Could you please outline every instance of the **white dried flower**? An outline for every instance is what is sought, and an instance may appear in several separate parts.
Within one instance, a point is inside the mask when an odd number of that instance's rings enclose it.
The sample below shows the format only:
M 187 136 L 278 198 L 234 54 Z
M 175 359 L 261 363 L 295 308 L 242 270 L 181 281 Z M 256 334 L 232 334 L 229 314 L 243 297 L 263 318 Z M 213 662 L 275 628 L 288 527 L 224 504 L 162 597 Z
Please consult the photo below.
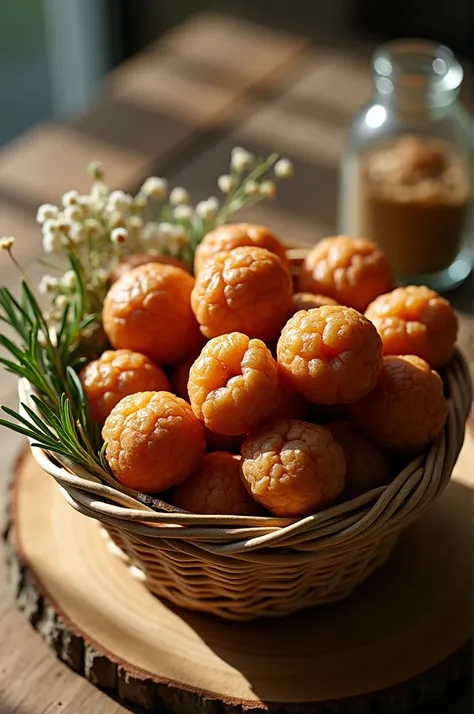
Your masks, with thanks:
M 106 283 L 110 276 L 110 272 L 104 269 L 98 269 L 95 273 L 95 277 L 98 283 Z
M 91 197 L 95 199 L 107 199 L 109 195 L 109 188 L 104 182 L 100 181 L 95 181 L 91 188 Z
M 68 290 L 72 289 L 76 286 L 77 278 L 76 273 L 72 270 L 67 270 L 61 280 L 61 285 Z
M 235 189 L 236 183 L 232 176 L 228 175 L 222 175 L 218 177 L 217 182 L 218 186 L 222 193 L 226 194 Z
M 131 195 L 119 190 L 116 190 L 111 193 L 108 199 L 107 204 L 107 210 L 110 211 L 116 211 L 116 210 L 125 212 L 130 210 L 131 206 L 132 208 L 133 199 Z
M 177 205 L 173 212 L 174 217 L 178 220 L 191 220 L 194 216 L 194 211 L 192 207 L 188 205 L 182 204 L 184 205 Z
M 183 226 L 179 225 L 172 225 L 170 232 L 170 237 L 182 243 L 183 245 L 189 241 L 189 234 Z
M 86 234 L 91 240 L 95 240 L 103 237 L 104 233 L 104 229 L 98 220 L 91 218 L 84 221 L 84 227 Z
M 50 220 L 45 221 L 42 226 L 42 230 L 43 234 L 50 233 L 61 233 L 60 224 L 61 226 L 60 221 L 51 219 L 48 219 Z
M 250 180 L 249 180 L 245 182 L 243 186 L 243 190 L 245 194 L 250 196 L 254 196 L 260 193 L 260 189 L 259 185 L 256 181 Z
M 117 228 L 111 231 L 110 241 L 116 245 L 120 245 L 126 242 L 128 235 L 128 231 L 124 228 Z
M 85 227 L 80 223 L 72 224 L 69 234 L 69 238 L 75 245 L 79 245 L 84 242 L 87 238 L 87 231 Z
M 171 255 L 175 257 L 179 255 L 182 250 L 189 242 L 189 235 L 182 227 L 178 226 L 173 226 L 173 231 L 170 237 L 168 238 L 167 247 Z
M 162 222 L 158 224 L 158 229 L 161 235 L 165 237 L 169 237 L 169 236 L 173 235 L 174 225 L 168 222 Z
M 98 181 L 102 179 L 104 175 L 103 166 L 102 162 L 98 161 L 92 161 L 88 166 L 88 171 L 91 176 L 94 180 Z
M 107 228 L 110 230 L 121 227 L 125 227 L 126 221 L 122 213 L 118 211 L 113 211 L 109 216 L 107 223 Z
M 252 167 L 254 163 L 255 159 L 254 155 L 241 147 L 233 147 L 231 154 L 231 168 L 238 173 L 249 171 Z
M 139 231 L 143 228 L 144 223 L 143 219 L 139 216 L 131 216 L 131 217 L 127 219 L 126 225 L 129 230 L 138 232 Z
M 176 206 L 186 204 L 188 204 L 190 200 L 190 197 L 187 191 L 182 187 L 174 187 L 170 194 L 169 200 L 171 205 Z
M 76 190 L 72 190 L 67 192 L 62 196 L 62 203 L 64 207 L 75 205 L 79 202 L 79 194 Z
M 262 197 L 271 197 L 269 198 L 275 197 L 277 190 L 275 182 L 270 180 L 266 180 L 261 183 L 259 187 L 259 192 Z
M 205 220 L 213 220 L 216 216 L 218 212 L 219 208 L 219 200 L 215 197 L 211 197 L 206 200 L 199 203 L 196 207 L 196 212 L 198 216 Z
M 139 194 L 133 199 L 133 208 L 137 210 L 138 211 L 142 212 L 143 210 L 147 205 L 147 199 L 145 195 Z
M 38 330 L 37 336 L 38 344 L 43 348 L 47 346 L 48 342 L 48 341 L 45 334 L 42 330 Z M 48 312 L 43 312 L 43 316 L 46 322 L 49 322 L 51 319 L 50 313 Z
M 84 211 L 82 207 L 78 204 L 66 207 L 63 214 L 65 218 L 68 222 L 77 222 L 81 221 L 84 217 Z
M 50 253 L 58 251 L 62 248 L 63 244 L 63 235 L 58 231 L 50 232 L 44 233 L 43 238 L 43 248 L 45 253 Z
M 276 177 L 283 179 L 290 178 L 293 174 L 293 165 L 289 159 L 283 158 L 277 161 L 274 166 L 274 172 Z
M 147 242 L 151 242 L 156 240 L 160 240 L 163 236 L 163 234 L 158 223 L 154 222 L 149 222 L 144 225 L 142 232 L 142 239 Z
M 57 218 L 59 211 L 57 207 L 51 204 L 44 204 L 38 207 L 36 216 L 36 220 L 39 224 L 43 224 L 44 222 L 48 220 Z
M 41 279 L 39 285 L 39 289 L 40 293 L 45 294 L 49 293 L 54 292 L 58 289 L 59 283 L 58 279 L 50 275 L 44 275 Z
M 2 237 L 0 240 L 0 250 L 3 250 L 10 251 L 13 246 L 15 241 L 14 237 Z
M 168 186 L 167 180 L 159 177 L 149 177 L 142 186 L 139 193 L 148 198 L 157 199 L 157 200 L 165 198 L 167 194 Z
M 59 228 L 58 226 L 59 231 L 64 235 L 62 236 L 69 236 L 69 234 L 72 228 L 72 223 L 68 221 L 65 217 L 62 217 L 62 219 L 59 223 Z
M 63 310 L 67 307 L 70 301 L 68 297 L 64 295 L 61 294 L 56 297 L 54 301 L 55 307 L 62 311 Z
M 94 204 L 96 200 L 93 196 L 88 194 L 84 194 L 79 196 L 77 201 L 80 206 L 86 211 Z

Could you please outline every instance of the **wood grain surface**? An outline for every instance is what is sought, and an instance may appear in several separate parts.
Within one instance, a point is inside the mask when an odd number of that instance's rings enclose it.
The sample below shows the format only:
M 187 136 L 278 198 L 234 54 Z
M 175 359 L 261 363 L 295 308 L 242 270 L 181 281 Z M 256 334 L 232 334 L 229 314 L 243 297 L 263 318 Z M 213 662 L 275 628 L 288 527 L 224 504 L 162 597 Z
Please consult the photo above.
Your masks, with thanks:
M 282 236 L 314 242 L 336 230 L 338 168 L 344 134 L 353 113 L 370 92 L 370 67 L 365 56 L 348 48 L 343 51 L 311 46 L 304 38 L 290 36 L 217 15 L 197 15 L 112 74 L 105 99 L 87 115 L 66 126 L 50 125 L 39 127 L 0 151 L 0 234 L 17 236 L 16 253 L 34 280 L 43 272 L 36 263 L 41 251 L 41 237 L 34 219 L 37 206 L 44 201 L 55 201 L 68 188 L 86 188 L 86 166 L 92 158 L 104 161 L 111 185 L 133 191 L 149 173 L 166 174 L 173 185 L 185 184 L 195 201 L 215 193 L 215 179 L 226 167 L 231 147 L 238 143 L 261 154 L 278 149 L 295 162 L 295 179 L 282 186 L 278 199 L 249 210 L 245 217 L 267 224 Z M 59 663 L 15 607 L 6 584 L 3 558 L 0 562 L 0 714 L 41 714 L 61 711 L 70 714 L 86 712 L 116 714 L 125 708 Z M 460 345 L 472 356 L 473 279 L 451 296 L 461 320 Z M 428 714 L 467 714 L 473 710 L 471 689 L 468 683 L 454 689 L 436 705 L 430 705 Z M 0 440 L 3 470 L 0 475 L 0 504 L 6 503 L 7 480 L 22 442 L 16 435 L 2 430 Z M 16 403 L 15 378 L 2 372 L 0 379 L 0 402 L 13 407 Z M 0 253 L 0 282 L 15 290 L 18 280 L 5 255 Z M 258 62 L 248 59 L 258 46 Z

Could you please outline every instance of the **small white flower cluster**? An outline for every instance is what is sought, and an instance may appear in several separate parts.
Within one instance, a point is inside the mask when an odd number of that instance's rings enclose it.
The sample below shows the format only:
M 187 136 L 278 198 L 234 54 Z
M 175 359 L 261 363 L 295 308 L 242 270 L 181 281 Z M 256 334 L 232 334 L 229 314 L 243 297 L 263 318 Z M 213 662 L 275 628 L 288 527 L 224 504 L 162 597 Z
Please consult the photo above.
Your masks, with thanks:
M 233 212 L 234 205 L 241 207 L 242 197 L 246 197 L 249 202 L 254 203 L 265 198 L 275 198 L 277 191 L 276 180 L 291 178 L 293 171 L 293 166 L 287 158 L 279 158 L 273 155 L 265 162 L 257 161 L 254 155 L 241 147 L 236 147 L 231 151 L 230 174 L 224 174 L 218 177 L 217 184 L 222 193 L 227 195 L 227 210 L 226 215 Z M 273 168 L 273 178 L 268 178 L 268 172 Z
M 147 199 L 159 200 L 163 200 L 167 196 L 168 186 L 167 180 L 162 178 L 156 177 L 149 177 L 144 183 L 141 189 L 141 195 Z
M 211 221 L 215 219 L 218 213 L 219 209 L 219 202 L 216 197 L 212 196 L 207 199 L 207 200 L 199 202 L 196 207 L 196 212 L 199 217 L 205 221 Z
M 146 245 L 146 252 L 150 252 L 160 254 L 167 252 L 174 257 L 178 257 L 183 249 L 189 244 L 189 233 L 180 225 L 167 222 L 149 222 L 144 226 L 142 238 Z
M 68 191 L 61 197 L 61 205 L 44 204 L 38 208 L 37 221 L 42 227 L 44 253 L 54 254 L 54 263 L 61 263 L 61 258 L 73 255 L 80 265 L 81 276 L 91 304 L 99 311 L 109 283 L 111 272 L 119 261 L 134 253 L 148 253 L 152 255 L 170 255 L 183 260 L 191 269 L 194 250 L 205 234 L 216 226 L 226 222 L 241 208 L 276 195 L 276 180 L 290 177 L 293 169 L 290 160 L 273 155 L 265 159 L 258 159 L 251 153 L 240 146 L 232 150 L 228 172 L 218 177 L 217 184 L 224 197 L 222 204 L 216 196 L 211 196 L 193 206 L 188 191 L 181 186 L 169 187 L 166 179 L 154 175 L 146 179 L 136 195 L 119 190 L 110 190 L 105 181 L 103 168 L 100 162 L 92 162 L 89 166 L 92 183 L 89 194 L 81 194 L 75 190 Z M 58 268 L 58 276 L 44 275 L 40 285 L 41 292 L 50 296 L 55 311 L 71 302 L 77 290 L 77 277 L 75 271 Z M 0 241 L 0 249 L 11 251 L 13 239 L 5 238 Z
M 253 167 L 255 162 L 255 156 L 251 153 L 241 147 L 234 147 L 231 153 L 231 169 L 238 173 L 242 173 L 250 171 Z
M 72 270 L 67 270 L 61 277 L 57 278 L 51 275 L 44 275 L 41 280 L 39 286 L 40 293 L 50 296 L 55 311 L 59 311 L 57 317 L 60 317 L 60 314 L 64 309 L 71 302 L 71 298 L 75 293 L 77 286 L 77 278 L 76 273 Z

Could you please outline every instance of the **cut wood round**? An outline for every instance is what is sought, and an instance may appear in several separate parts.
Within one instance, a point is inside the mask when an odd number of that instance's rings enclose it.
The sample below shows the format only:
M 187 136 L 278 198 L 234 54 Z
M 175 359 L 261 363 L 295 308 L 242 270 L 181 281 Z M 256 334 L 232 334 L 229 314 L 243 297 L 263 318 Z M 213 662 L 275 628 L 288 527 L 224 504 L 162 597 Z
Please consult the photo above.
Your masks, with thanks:
M 405 714 L 419 704 L 443 694 L 448 683 L 470 673 L 472 664 L 472 488 L 474 484 L 474 438 L 468 435 L 452 481 L 445 493 L 421 518 L 406 530 L 388 563 L 344 602 L 299 613 L 290 617 L 239 624 L 179 609 L 152 596 L 123 559 L 112 553 L 98 523 L 75 512 L 64 499 L 56 482 L 37 467 L 28 451 L 23 454 L 14 473 L 10 525 L 5 535 L 11 576 L 20 608 L 62 660 L 100 687 L 111 689 L 120 698 L 148 708 L 184 714 L 236 714 L 269 711 L 279 714 L 367 714 L 374 712 Z

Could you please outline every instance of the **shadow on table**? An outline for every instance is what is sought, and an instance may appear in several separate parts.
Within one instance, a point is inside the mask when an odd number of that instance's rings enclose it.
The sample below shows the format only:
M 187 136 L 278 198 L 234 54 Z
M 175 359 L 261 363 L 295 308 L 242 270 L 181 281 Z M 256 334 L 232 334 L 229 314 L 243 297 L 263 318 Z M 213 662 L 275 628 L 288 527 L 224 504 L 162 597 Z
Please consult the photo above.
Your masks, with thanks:
M 380 638 L 380 666 L 390 668 L 393 642 L 396 646 L 401 629 L 400 641 L 403 648 L 403 618 L 412 608 L 414 629 L 425 610 L 429 619 L 430 606 L 426 599 L 428 590 L 432 588 L 442 598 L 446 596 L 446 563 L 461 553 L 452 568 L 470 568 L 465 580 L 470 581 L 472 570 L 466 548 L 470 549 L 470 526 L 472 515 L 472 490 L 461 483 L 453 481 L 443 499 L 450 498 L 450 506 L 440 508 L 438 503 L 424 516 L 423 533 L 416 523 L 403 535 L 388 564 L 358 588 L 351 598 L 353 605 L 347 608 L 349 601 L 307 610 L 278 621 L 270 619 L 236 624 L 207 615 L 197 614 L 169 606 L 198 633 L 215 654 L 244 676 L 254 693 L 264 702 L 278 701 L 278 689 L 284 692 L 299 691 L 298 680 L 303 672 L 304 684 L 317 678 L 318 657 L 325 667 L 326 676 L 334 675 L 333 690 L 340 672 L 352 670 L 347 653 L 354 652 L 353 666 L 356 670 L 358 654 L 375 647 L 372 631 L 378 631 Z M 472 643 L 470 642 L 445 662 L 417 678 L 414 684 L 405 683 L 368 697 L 376 702 L 375 711 L 385 712 L 384 703 L 388 701 L 396 713 L 435 714 L 434 704 L 425 704 L 442 696 L 446 706 L 438 711 L 442 714 L 467 714 L 467 710 L 454 708 L 455 701 L 466 702 L 467 678 L 472 677 Z M 432 557 L 436 558 L 437 549 L 444 549 L 444 568 L 429 571 L 429 582 L 419 589 L 415 583 L 420 556 L 429 557 L 431 543 L 433 547 Z M 353 711 L 368 711 L 368 700 L 364 696 L 355 698 Z M 395 588 L 398 602 L 397 613 L 385 608 L 384 604 L 391 596 Z M 284 669 L 277 653 L 284 646 L 289 654 Z M 344 653 L 341 671 L 337 662 L 337 652 Z M 405 636 L 411 647 L 416 639 Z M 460 590 L 464 593 L 465 583 L 461 581 Z M 458 514 L 457 522 L 453 522 L 453 514 Z M 340 711 L 335 701 L 334 712 Z M 466 629 L 466 641 L 470 635 Z M 471 613 L 466 613 L 467 622 Z

